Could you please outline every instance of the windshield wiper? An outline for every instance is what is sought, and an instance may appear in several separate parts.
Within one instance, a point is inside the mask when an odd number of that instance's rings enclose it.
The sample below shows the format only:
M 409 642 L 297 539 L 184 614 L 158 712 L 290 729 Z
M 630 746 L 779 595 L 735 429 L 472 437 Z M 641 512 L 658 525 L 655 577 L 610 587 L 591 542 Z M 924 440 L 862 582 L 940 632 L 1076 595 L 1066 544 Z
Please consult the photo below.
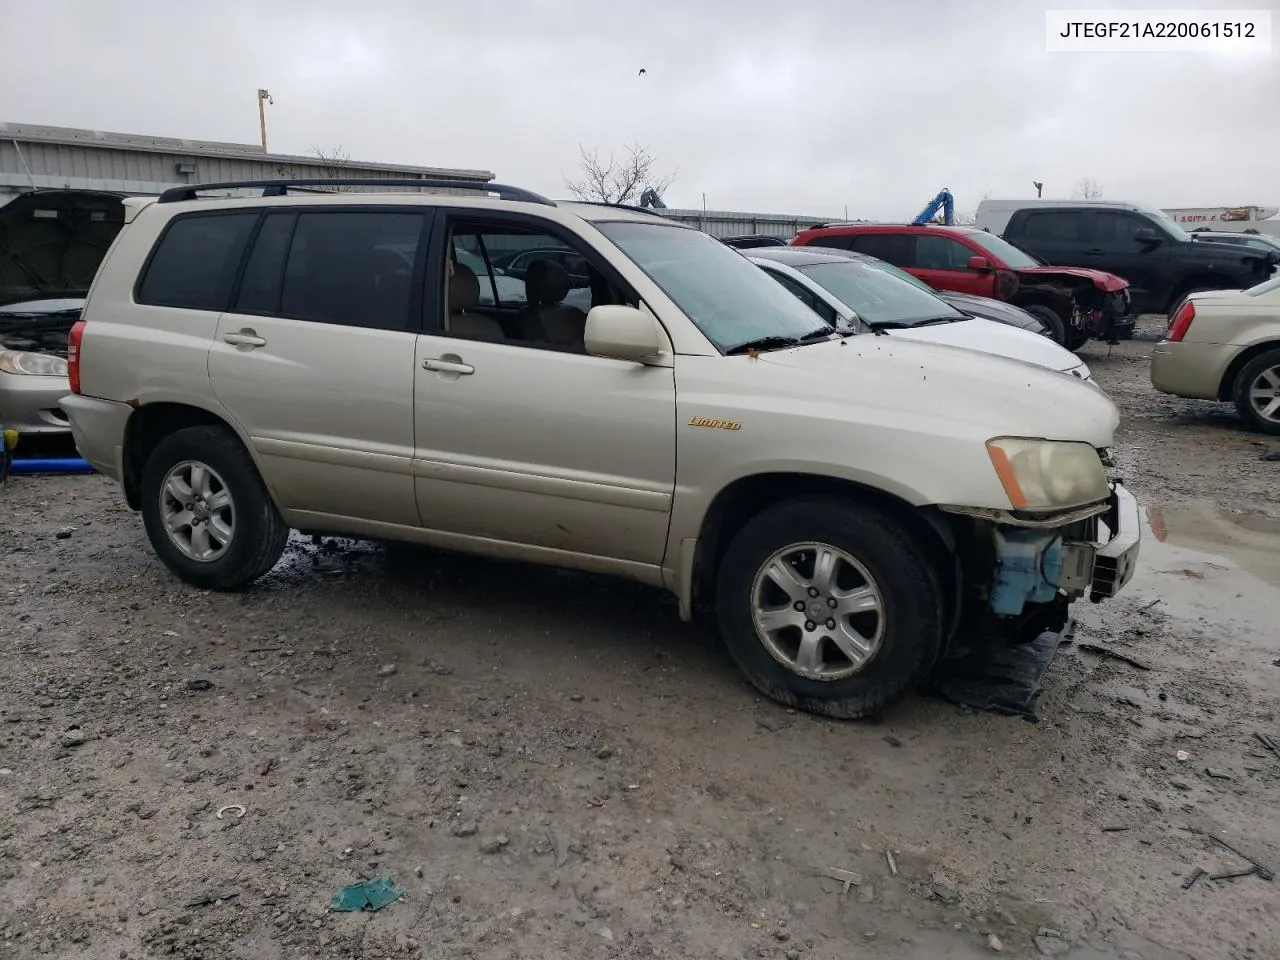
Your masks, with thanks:
M 735 355 L 754 350 L 764 350 L 779 349 L 798 345 L 820 339 L 824 339 L 835 333 L 835 329 L 827 325 L 822 328 L 813 330 L 801 336 L 789 336 L 771 335 L 758 338 L 736 345 L 726 351 L 727 355 Z
M 970 318 L 964 315 L 955 317 L 939 317 L 929 318 L 912 324 L 913 327 L 917 327 L 944 324 L 958 322 L 969 319 Z

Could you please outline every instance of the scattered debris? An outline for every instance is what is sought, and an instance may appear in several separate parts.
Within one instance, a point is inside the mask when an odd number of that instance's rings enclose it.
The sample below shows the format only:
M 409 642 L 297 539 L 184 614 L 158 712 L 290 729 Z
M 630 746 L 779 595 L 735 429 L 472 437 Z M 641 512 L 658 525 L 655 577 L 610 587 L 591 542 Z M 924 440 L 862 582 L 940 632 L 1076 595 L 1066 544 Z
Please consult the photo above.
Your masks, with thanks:
M 1127 825 L 1104 825 L 1101 830 L 1106 833 L 1127 831 L 1131 829 L 1131 827 Z
M 1163 812 L 1163 806 L 1159 801 L 1149 798 L 1144 798 L 1143 802 L 1150 808 L 1157 812 Z
M 332 896 L 329 906 L 331 910 L 342 912 L 377 911 L 403 897 L 405 891 L 389 878 L 385 877 L 348 885 Z
M 214 904 L 237 897 L 240 892 L 238 888 L 232 887 L 220 887 L 211 889 L 187 901 L 184 906 L 188 908 Z
M 789 726 L 788 722 L 780 717 L 769 715 L 756 718 L 756 724 L 760 727 L 771 732 L 779 732 Z
M 1114 649 L 1096 644 L 1082 642 L 1078 644 L 1078 649 L 1121 661 L 1143 671 L 1150 671 L 1152 667 L 1142 661 Z
M 1209 880 L 1218 881 L 1229 880 L 1253 875 L 1258 873 L 1258 867 L 1254 865 L 1245 870 L 1235 871 L 1212 875 L 1208 877 Z
M 898 868 L 892 851 L 886 851 L 886 858 L 892 874 L 897 877 L 898 873 Z
M 613 748 L 605 746 L 598 749 L 596 754 L 597 759 L 604 760 L 610 759 L 614 754 Z
M 1157 605 L 1163 602 L 1163 598 L 1158 598 L 1140 608 L 1143 611 L 1149 610 L 1153 608 Z
M 1280 760 L 1280 739 L 1260 732 L 1255 732 L 1255 737 L 1272 753 Z
M 950 904 L 959 900 L 960 896 L 953 882 L 943 872 L 935 872 L 931 878 L 931 895 L 945 904 Z
M 1002 952 L 1004 948 L 1002 943 L 998 936 L 994 933 L 990 933 L 987 938 L 987 945 L 989 949 L 995 952 Z
M 195 692 L 212 690 L 214 686 L 213 682 L 207 679 L 199 678 L 194 678 L 186 681 L 185 685 L 187 690 Z
M 1227 850 L 1235 854 L 1254 866 L 1259 877 L 1269 882 L 1274 880 L 1274 873 L 1267 867 L 1255 859 L 1247 855 L 1218 836 L 1213 834 L 1206 834 L 1207 837 Z
M 1177 750 L 1176 753 L 1176 759 L 1181 762 L 1186 761 L 1190 759 L 1190 753 L 1185 750 Z
M 72 528 L 64 528 L 58 531 L 55 534 L 56 539 L 63 540 L 68 539 L 72 536 L 73 530 Z
M 847 897 L 850 887 L 860 885 L 863 879 L 861 874 L 839 868 L 830 867 L 823 874 L 824 877 L 835 880 L 843 884 L 843 888 L 841 896 L 843 898 Z
M 1034 938 L 1034 943 L 1041 955 L 1048 957 L 1056 957 L 1063 956 L 1070 952 L 1070 945 L 1067 941 L 1056 936 L 1047 935 L 1042 933 Z
M 258 776 L 265 776 L 273 770 L 278 764 L 277 758 L 273 757 L 269 757 L 259 764 L 257 770 Z
M 1260 460 L 1272 462 L 1280 461 L 1280 451 L 1272 451 L 1274 452 L 1269 452 L 1260 456 Z
M 900 748 L 903 746 L 902 741 L 895 737 L 890 735 L 887 735 L 883 738 L 886 743 L 895 748 Z
M 395 664 L 387 664 L 382 666 L 378 670 L 378 675 L 382 677 L 388 677 L 393 675 L 397 672 L 397 668 Z
M 246 807 L 239 804 L 232 804 L 221 807 L 216 813 L 216 817 L 219 821 L 225 819 L 225 814 L 232 814 L 237 819 L 243 818 L 246 814 Z
M 467 837 L 474 836 L 478 831 L 478 824 L 473 820 L 456 822 L 451 830 L 451 834 L 456 837 Z
M 597 808 L 605 806 L 606 799 L 596 796 L 592 797 L 588 798 L 587 803 L 589 806 Z
M 1197 867 L 1182 881 L 1181 886 L 1183 890 L 1189 890 L 1201 877 L 1207 875 L 1204 869 Z
M 89 738 L 87 734 L 81 728 L 74 728 L 61 734 L 59 738 L 59 742 L 63 747 L 70 748 L 80 746 L 87 742 Z
M 1231 775 L 1219 770 L 1207 766 L 1204 770 L 1206 776 L 1212 779 L 1227 780 L 1231 780 L 1232 779 Z
M 500 852 L 509 845 L 510 841 L 506 834 L 498 834 L 494 836 L 482 838 L 479 845 L 480 852 L 484 854 L 496 854 Z

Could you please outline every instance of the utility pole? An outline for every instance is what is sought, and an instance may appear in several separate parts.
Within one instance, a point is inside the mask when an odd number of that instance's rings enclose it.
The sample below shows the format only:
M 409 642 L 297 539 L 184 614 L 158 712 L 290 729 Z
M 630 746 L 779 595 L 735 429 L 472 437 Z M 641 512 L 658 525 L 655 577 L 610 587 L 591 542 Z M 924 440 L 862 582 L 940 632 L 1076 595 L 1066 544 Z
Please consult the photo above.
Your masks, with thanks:
M 263 153 L 267 153 L 267 136 L 265 116 L 265 104 L 274 102 L 267 89 L 259 88 L 257 92 L 258 108 L 260 123 L 260 133 L 261 145 Z

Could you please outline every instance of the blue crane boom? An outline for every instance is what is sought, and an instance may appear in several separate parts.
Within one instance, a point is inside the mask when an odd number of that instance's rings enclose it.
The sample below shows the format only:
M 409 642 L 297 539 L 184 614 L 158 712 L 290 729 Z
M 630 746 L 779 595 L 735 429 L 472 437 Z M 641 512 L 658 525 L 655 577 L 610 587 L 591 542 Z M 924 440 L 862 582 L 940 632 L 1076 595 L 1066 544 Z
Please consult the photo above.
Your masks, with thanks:
M 954 199 L 948 188 L 944 187 L 929 203 L 913 221 L 913 225 L 924 225 L 931 221 L 941 208 L 943 212 L 943 223 L 947 225 L 954 225 Z

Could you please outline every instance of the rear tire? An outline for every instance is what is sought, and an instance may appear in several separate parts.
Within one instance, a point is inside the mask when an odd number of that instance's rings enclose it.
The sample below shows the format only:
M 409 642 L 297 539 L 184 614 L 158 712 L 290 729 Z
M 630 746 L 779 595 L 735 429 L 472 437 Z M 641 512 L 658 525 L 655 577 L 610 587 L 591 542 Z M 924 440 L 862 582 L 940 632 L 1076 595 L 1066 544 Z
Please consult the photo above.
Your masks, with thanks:
M 1065 335 L 1064 347 L 1069 350 L 1074 352 L 1086 345 L 1091 338 L 1087 332 L 1074 327 Z
M 1280 435 L 1280 349 L 1272 349 L 1252 359 L 1237 374 L 1233 388 L 1233 399 L 1242 418 L 1258 431 L 1274 435 Z
M 241 589 L 270 570 L 282 555 L 289 533 L 250 456 L 234 434 L 224 427 L 198 426 L 179 430 L 159 441 L 147 460 L 141 477 L 141 510 L 147 534 L 157 555 L 173 574 L 198 587 L 217 590 Z
M 1053 340 L 1060 345 L 1066 345 L 1066 333 L 1064 325 L 1058 314 L 1049 307 L 1039 304 L 1033 304 L 1022 307 L 1026 312 L 1040 320 L 1050 332 Z
M 808 712 L 841 720 L 875 716 L 924 679 L 936 662 L 944 637 L 943 590 L 927 549 L 899 520 L 882 510 L 827 496 L 791 500 L 766 509 L 749 520 L 729 545 L 717 575 L 716 607 L 720 632 L 735 662 L 753 685 L 772 700 Z

